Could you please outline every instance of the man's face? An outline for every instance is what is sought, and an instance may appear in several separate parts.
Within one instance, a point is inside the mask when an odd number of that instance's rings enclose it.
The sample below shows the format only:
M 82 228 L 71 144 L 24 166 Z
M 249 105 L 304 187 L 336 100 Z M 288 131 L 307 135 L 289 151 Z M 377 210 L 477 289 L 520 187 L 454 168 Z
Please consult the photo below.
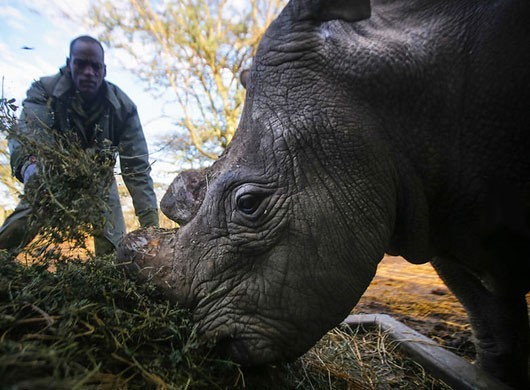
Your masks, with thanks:
M 72 48 L 71 56 L 67 61 L 67 67 L 69 72 L 76 87 L 81 93 L 84 98 L 90 99 L 96 96 L 102 84 L 103 80 L 106 75 L 106 67 L 104 63 L 104 56 L 102 50 L 96 43 L 77 41 Z

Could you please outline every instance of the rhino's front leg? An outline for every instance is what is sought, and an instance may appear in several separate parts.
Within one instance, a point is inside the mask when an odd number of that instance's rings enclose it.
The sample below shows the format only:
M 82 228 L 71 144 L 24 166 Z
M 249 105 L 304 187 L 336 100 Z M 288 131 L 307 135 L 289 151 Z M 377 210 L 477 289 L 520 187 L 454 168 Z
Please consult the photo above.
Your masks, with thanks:
M 497 296 L 486 289 L 478 278 L 454 261 L 438 258 L 432 261 L 433 266 L 446 284 L 453 292 L 467 310 L 476 342 L 477 356 L 477 364 L 486 372 L 498 378 L 517 389 L 528 389 L 528 364 L 530 345 L 530 332 L 527 305 L 524 295 L 504 296 Z

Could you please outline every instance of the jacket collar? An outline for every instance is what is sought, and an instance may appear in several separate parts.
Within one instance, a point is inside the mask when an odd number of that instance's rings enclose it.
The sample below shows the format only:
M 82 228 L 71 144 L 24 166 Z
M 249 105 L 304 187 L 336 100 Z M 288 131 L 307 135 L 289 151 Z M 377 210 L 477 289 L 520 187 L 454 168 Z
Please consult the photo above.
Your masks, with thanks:
M 66 66 L 61 68 L 58 77 L 58 81 L 53 89 L 52 96 L 58 99 L 61 99 L 66 96 L 73 87 L 73 82 L 67 70 Z M 110 88 L 110 83 L 105 80 L 104 79 L 101 88 L 104 88 L 105 92 L 105 97 L 108 102 L 117 110 L 120 106 L 119 101 L 115 93 L 113 88 Z

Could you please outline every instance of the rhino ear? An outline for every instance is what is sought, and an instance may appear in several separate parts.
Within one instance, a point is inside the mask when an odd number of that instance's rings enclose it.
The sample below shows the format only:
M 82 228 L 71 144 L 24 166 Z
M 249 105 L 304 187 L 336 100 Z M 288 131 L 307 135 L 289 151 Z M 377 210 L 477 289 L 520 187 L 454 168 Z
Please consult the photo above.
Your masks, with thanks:
M 370 0 L 312 0 L 308 2 L 309 4 L 309 13 L 311 18 L 322 22 L 332 20 L 343 20 L 349 22 L 354 22 L 370 18 L 371 10 Z
M 239 77 L 241 83 L 245 89 L 247 88 L 249 77 L 250 79 L 250 69 L 243 69 L 240 73 Z

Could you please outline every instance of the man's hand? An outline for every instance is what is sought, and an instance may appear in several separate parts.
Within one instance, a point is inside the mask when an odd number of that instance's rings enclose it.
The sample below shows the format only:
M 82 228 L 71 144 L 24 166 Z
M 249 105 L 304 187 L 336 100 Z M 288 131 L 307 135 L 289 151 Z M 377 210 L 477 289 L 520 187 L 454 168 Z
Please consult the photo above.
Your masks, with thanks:
M 21 169 L 21 174 L 23 178 L 23 184 L 26 185 L 32 176 L 36 174 L 38 170 L 36 157 L 34 156 L 30 156 L 27 161 L 23 166 Z

